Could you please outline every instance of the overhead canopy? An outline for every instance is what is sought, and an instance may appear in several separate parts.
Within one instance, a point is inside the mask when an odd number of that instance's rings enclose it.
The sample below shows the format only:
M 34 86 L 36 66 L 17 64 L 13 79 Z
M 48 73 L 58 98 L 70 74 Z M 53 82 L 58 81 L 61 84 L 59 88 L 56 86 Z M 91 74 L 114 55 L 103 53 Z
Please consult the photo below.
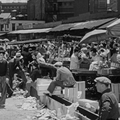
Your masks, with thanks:
M 6 34 L 7 33 L 0 33 L 0 36 L 2 36 Z
M 73 23 L 69 24 L 63 24 L 58 26 L 51 29 L 50 32 L 56 32 L 68 30 L 74 26 L 75 24 L 76 23 Z
M 9 13 L 1 13 L 0 16 L 1 19 L 7 19 L 11 17 L 11 14 Z
M 113 20 L 99 27 L 99 29 L 108 29 L 106 28 L 117 20 L 116 18 L 115 20 Z
M 47 28 L 43 29 L 36 29 L 24 30 L 20 30 L 9 32 L 9 34 L 24 34 L 37 33 L 45 33 L 50 32 L 48 31 L 52 28 Z
M 120 19 L 118 19 L 115 21 L 107 27 L 108 33 L 110 36 L 119 37 L 120 37 Z
M 33 40 L 20 41 L 8 42 L 9 46 L 10 45 L 22 44 L 35 43 L 36 43 L 44 41 L 48 41 L 48 39 L 35 39 Z
M 84 28 L 88 29 L 91 29 L 95 27 L 97 27 L 106 23 L 113 21 L 115 18 L 110 18 L 108 19 L 103 19 L 90 21 L 83 22 L 77 23 L 73 26 L 75 27 L 73 27 L 69 30 L 73 30 L 86 29 Z
M 102 40 L 106 40 L 107 37 L 106 30 L 94 30 L 90 32 L 89 32 L 81 39 L 80 43 L 85 43 L 98 42 Z

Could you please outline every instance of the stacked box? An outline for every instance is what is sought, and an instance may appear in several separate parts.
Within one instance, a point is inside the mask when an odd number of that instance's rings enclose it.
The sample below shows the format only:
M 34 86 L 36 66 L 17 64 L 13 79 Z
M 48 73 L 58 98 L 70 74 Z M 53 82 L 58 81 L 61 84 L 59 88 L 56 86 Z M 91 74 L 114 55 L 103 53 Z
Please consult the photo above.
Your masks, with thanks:
M 56 87 L 54 93 L 53 91 L 53 95 L 61 95 L 61 92 L 62 88 L 60 87 Z
M 79 101 L 79 105 L 86 108 L 86 106 L 88 103 L 93 106 L 97 109 L 98 109 L 99 105 L 98 101 L 86 99 L 80 99 Z M 87 103 L 87 104 L 86 105 L 86 103 Z
M 78 91 L 82 91 L 81 99 L 85 99 L 85 81 L 79 81 L 81 82 L 77 82 L 78 86 Z
M 120 88 L 120 84 L 118 83 L 112 83 L 112 90 L 115 95 L 116 95 L 118 102 L 120 102 L 120 93 L 119 92 Z
M 74 86 L 75 87 L 69 88 L 65 88 L 64 98 L 72 102 L 77 102 L 78 100 L 78 92 L 82 92 L 81 98 L 85 98 L 85 81 L 79 81 L 81 82 L 77 82 Z
M 47 89 L 50 84 L 52 81 L 53 80 L 47 79 L 37 79 L 36 89 L 38 94 L 38 96 L 40 96 L 44 94 L 45 93 L 47 93 Z

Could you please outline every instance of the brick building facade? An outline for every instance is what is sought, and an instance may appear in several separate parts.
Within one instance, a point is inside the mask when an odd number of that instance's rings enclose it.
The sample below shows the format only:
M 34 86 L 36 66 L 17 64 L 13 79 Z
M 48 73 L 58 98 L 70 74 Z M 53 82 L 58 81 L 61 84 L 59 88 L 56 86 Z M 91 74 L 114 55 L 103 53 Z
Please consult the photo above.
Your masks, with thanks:
M 27 11 L 28 15 L 28 19 L 31 20 L 44 20 L 45 14 L 45 5 L 44 7 L 45 3 L 45 0 L 28 0 L 27 7 L 27 9 L 28 13 Z

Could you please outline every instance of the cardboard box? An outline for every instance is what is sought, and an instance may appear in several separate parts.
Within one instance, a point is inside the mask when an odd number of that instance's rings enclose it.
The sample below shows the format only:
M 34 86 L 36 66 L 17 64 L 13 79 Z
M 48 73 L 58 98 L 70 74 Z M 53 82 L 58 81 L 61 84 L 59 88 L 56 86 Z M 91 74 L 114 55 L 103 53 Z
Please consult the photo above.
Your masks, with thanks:
M 79 105 L 86 108 L 86 103 L 88 103 L 93 106 L 97 109 L 99 108 L 99 104 L 98 101 L 88 100 L 90 99 L 80 99 L 79 101 Z

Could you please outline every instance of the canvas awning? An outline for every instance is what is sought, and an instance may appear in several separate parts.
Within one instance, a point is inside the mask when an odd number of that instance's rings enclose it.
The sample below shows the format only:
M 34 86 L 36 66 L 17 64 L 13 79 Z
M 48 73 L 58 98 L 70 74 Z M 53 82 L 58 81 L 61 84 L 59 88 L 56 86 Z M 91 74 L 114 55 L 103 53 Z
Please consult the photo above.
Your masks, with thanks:
M 80 43 L 85 43 L 98 42 L 102 40 L 106 40 L 107 38 L 106 30 L 97 29 L 99 30 L 96 29 L 92 31 L 87 33 L 81 40 Z
M 51 29 L 50 32 L 56 32 L 68 30 L 74 26 L 75 24 L 76 23 L 73 23 L 69 24 L 63 24 L 58 26 Z
M 99 27 L 99 29 L 107 29 L 107 27 L 113 23 L 118 19 L 116 17 L 116 19 L 109 22 Z
M 24 30 L 19 30 L 10 32 L 7 34 L 24 34 L 37 33 L 45 33 L 50 32 L 48 31 L 52 28 L 47 28 L 43 29 L 36 29 Z
M 113 23 L 108 26 L 107 27 L 108 35 L 116 37 L 120 37 L 120 19 L 117 19 L 117 20 L 113 22 Z
M 33 43 L 37 43 L 43 41 L 48 41 L 48 39 L 36 39 L 32 40 L 20 41 L 8 42 L 9 45 L 13 45 L 22 44 Z
M 91 29 L 105 24 L 110 22 L 114 20 L 116 18 L 111 18 L 107 19 L 103 19 L 90 21 L 83 22 L 77 23 L 74 25 L 75 26 L 70 29 L 70 30 L 74 30 L 85 29 L 86 28 L 87 29 Z

